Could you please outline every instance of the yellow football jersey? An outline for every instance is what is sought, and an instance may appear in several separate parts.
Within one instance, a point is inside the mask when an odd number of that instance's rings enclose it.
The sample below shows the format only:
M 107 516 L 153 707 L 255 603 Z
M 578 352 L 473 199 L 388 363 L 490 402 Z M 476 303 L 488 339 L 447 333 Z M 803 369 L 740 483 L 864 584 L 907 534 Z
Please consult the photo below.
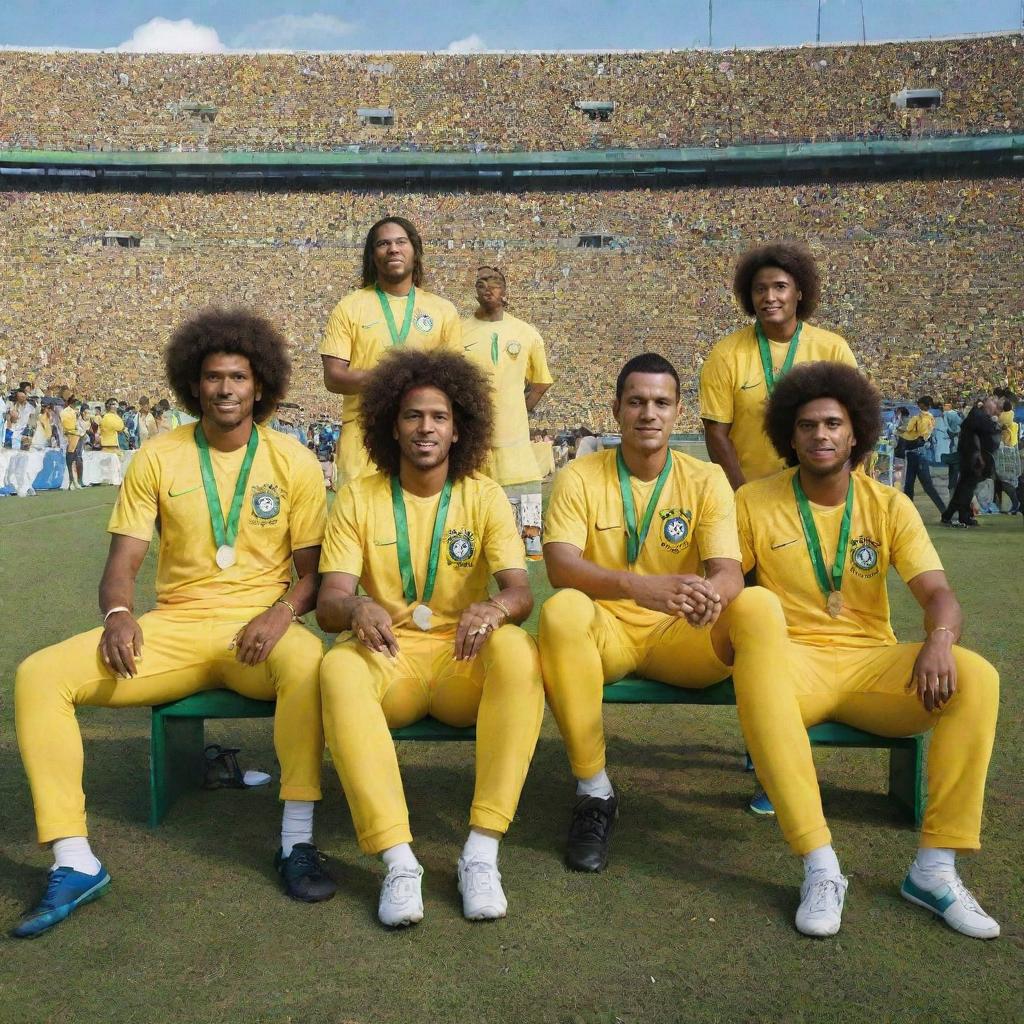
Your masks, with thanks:
M 843 609 L 836 619 L 826 611 L 826 599 L 819 587 L 805 541 L 792 481 L 796 467 L 782 473 L 746 485 L 737 490 L 737 516 L 745 572 L 756 564 L 758 584 L 772 590 L 781 600 L 792 640 L 818 646 L 864 647 L 897 643 L 890 622 L 886 577 L 891 565 L 906 582 L 925 572 L 943 568 L 914 504 L 905 495 L 861 473 L 854 473 L 854 506 L 842 587 Z M 828 508 L 810 503 L 826 567 L 832 571 L 845 506 Z
M 101 418 L 99 428 L 101 446 L 105 448 L 119 448 L 118 434 L 126 429 L 122 418 L 115 413 L 107 412 Z
M 65 406 L 60 413 L 62 429 L 66 437 L 77 437 L 81 436 L 81 431 L 78 425 L 79 421 L 76 411 L 69 406 Z
M 702 574 L 704 562 L 712 558 L 740 559 L 733 494 L 721 467 L 671 450 L 672 469 L 659 498 L 645 542 L 633 567 L 628 564 L 626 526 L 617 472 L 616 452 L 613 448 L 576 459 L 557 474 L 547 512 L 544 531 L 544 543 L 568 543 L 579 549 L 587 560 L 608 569 L 635 572 L 642 575 Z M 645 627 L 665 617 L 662 613 L 640 607 L 630 600 L 601 600 L 597 601 L 624 622 Z M 657 482 L 630 478 L 638 527 Z
M 764 431 L 763 421 L 767 392 L 754 325 L 751 324 L 717 341 L 701 370 L 699 389 L 700 417 L 711 421 L 731 424 L 729 435 L 736 451 L 746 481 L 759 479 L 777 472 L 785 467 L 785 461 L 776 453 Z M 846 341 L 840 336 L 804 322 L 793 364 L 826 360 L 856 366 L 856 360 Z M 771 342 L 773 369 L 777 379 L 787 356 L 789 342 Z
M 323 475 L 315 456 L 294 438 L 258 425 L 259 439 L 243 501 L 239 523 L 236 564 L 223 571 L 215 563 L 216 548 L 194 436 L 195 423 L 152 438 L 131 460 L 107 530 L 150 542 L 155 524 L 160 529 L 156 588 L 159 607 L 268 607 L 292 585 L 292 551 L 321 544 L 326 520 L 326 500 Z M 209 448 L 222 509 L 226 519 L 246 448 L 226 453 Z
M 900 437 L 909 440 L 923 439 L 927 440 L 931 435 L 934 429 L 934 418 L 927 411 L 920 411 L 909 420 L 904 430 L 900 432 Z
M 320 560 L 320 572 L 341 572 L 357 577 L 366 593 L 389 613 L 396 628 L 421 632 L 411 621 L 411 612 L 421 601 L 426 576 L 435 517 L 441 494 L 422 499 L 403 490 L 413 570 L 418 590 L 417 600 L 410 604 L 405 600 L 398 557 L 389 475 L 378 473 L 349 483 L 339 492 L 332 508 Z M 510 569 L 525 569 L 524 550 L 507 497 L 495 482 L 480 475 L 463 478 L 453 485 L 441 544 L 434 591 L 427 603 L 432 613 L 431 634 L 454 634 L 462 611 L 472 603 L 487 600 L 489 579 L 493 574 Z
M 485 321 L 470 316 L 462 322 L 462 344 L 467 357 L 485 371 L 492 381 L 495 410 L 492 454 L 484 472 L 503 486 L 538 480 L 542 477 L 529 436 L 528 416 L 523 395 L 527 384 L 552 384 L 552 378 L 547 364 L 543 338 L 530 324 L 506 313 L 501 321 Z

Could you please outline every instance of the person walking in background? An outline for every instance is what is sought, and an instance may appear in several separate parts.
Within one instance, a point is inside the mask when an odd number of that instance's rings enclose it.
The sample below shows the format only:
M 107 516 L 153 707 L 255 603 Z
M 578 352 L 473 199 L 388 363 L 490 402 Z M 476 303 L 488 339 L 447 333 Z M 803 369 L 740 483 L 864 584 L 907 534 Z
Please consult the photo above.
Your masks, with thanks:
M 996 397 L 990 396 L 977 400 L 961 424 L 958 446 L 960 478 L 940 521 L 946 526 L 975 527 L 979 524 L 971 510 L 971 503 L 978 483 L 992 474 L 994 467 L 994 454 L 1000 445 L 1001 429 L 996 417 L 1001 404 Z M 953 523 L 952 518 L 954 514 L 958 516 L 958 523 Z
M 934 431 L 935 421 L 930 411 L 933 401 L 930 395 L 924 395 L 918 398 L 918 411 L 907 423 L 899 436 L 905 443 L 906 466 L 903 491 L 913 501 L 914 497 L 915 481 L 919 480 L 924 490 L 934 503 L 941 516 L 945 509 L 945 504 L 939 496 L 930 474 L 929 461 L 930 449 L 929 442 Z

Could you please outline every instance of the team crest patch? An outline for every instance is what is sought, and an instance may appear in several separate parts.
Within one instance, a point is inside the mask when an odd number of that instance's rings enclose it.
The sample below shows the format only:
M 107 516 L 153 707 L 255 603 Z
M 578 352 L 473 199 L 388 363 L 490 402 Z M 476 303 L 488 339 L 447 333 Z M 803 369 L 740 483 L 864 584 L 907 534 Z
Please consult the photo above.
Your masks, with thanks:
M 506 352 L 513 358 L 517 357 L 522 352 L 522 345 L 518 341 L 509 341 L 505 347 Z
M 851 570 L 862 577 L 869 578 L 877 574 L 879 570 L 878 566 L 879 560 L 879 544 L 875 540 L 865 537 L 860 537 L 853 540 L 851 547 Z
M 414 323 L 416 329 L 423 333 L 428 333 L 433 329 L 434 323 L 433 318 L 424 312 L 415 318 Z
M 675 552 L 679 551 L 688 541 L 692 519 L 692 514 L 691 510 L 673 509 L 666 509 L 659 512 L 659 516 L 661 520 L 661 547 Z
M 274 519 L 279 515 L 281 508 L 281 498 L 277 487 L 271 484 L 254 488 L 252 499 L 252 510 L 257 518 L 265 521 Z
M 449 565 L 462 566 L 468 566 L 472 563 L 475 553 L 474 537 L 472 531 L 468 530 L 449 530 L 446 540 L 448 561 Z

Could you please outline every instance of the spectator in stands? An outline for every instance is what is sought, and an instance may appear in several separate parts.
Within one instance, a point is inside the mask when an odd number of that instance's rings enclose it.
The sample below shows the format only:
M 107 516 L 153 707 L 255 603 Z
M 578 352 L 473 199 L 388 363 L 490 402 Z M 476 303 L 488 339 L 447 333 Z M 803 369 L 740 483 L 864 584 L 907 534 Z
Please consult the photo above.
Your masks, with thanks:
M 995 939 L 1001 928 L 979 905 L 956 872 L 956 853 L 979 848 L 985 785 L 999 710 L 999 677 L 993 666 L 973 652 L 956 646 L 962 631 L 963 613 L 917 511 L 904 497 L 855 470 L 874 447 L 880 428 L 880 398 L 876 389 L 857 370 L 830 362 L 797 367 L 779 383 L 769 402 L 765 422 L 774 447 L 790 466 L 786 471 L 743 487 L 737 495 L 737 517 L 744 569 L 756 568 L 758 581 L 780 599 L 788 627 L 796 697 L 805 728 L 829 720 L 892 736 L 909 736 L 933 729 L 929 753 L 929 798 L 916 855 L 899 890 L 904 899 L 935 914 L 960 933 L 979 939 Z M 848 883 L 831 848 L 806 875 L 802 890 L 815 934 L 834 934 L 839 928 Z M 890 622 L 887 580 L 893 568 L 900 574 L 923 611 L 924 643 L 897 643 Z
M 479 366 L 491 382 L 495 404 L 492 451 L 483 471 L 502 486 L 511 503 L 528 558 L 541 559 L 541 475 L 531 440 L 528 417 L 552 384 L 542 337 L 533 326 L 507 312 L 507 284 L 503 271 L 493 266 L 482 266 L 477 269 L 475 289 L 478 306 L 474 314 L 462 321 L 462 346 L 468 358 Z
M 704 363 L 700 377 L 700 406 L 710 458 L 724 469 L 732 487 L 775 473 L 784 465 L 770 445 L 763 424 L 764 407 L 777 382 L 794 364 L 823 360 L 837 361 L 856 366 L 856 360 L 844 338 L 805 322 L 816 310 L 820 296 L 820 278 L 815 260 L 804 244 L 782 242 L 750 250 L 738 261 L 733 278 L 733 293 L 740 306 L 755 322 L 719 340 Z
M 207 688 L 210 680 L 251 697 L 275 701 L 275 747 L 281 766 L 282 829 L 276 864 L 288 896 L 310 903 L 330 898 L 336 890 L 312 841 L 314 802 L 319 799 L 323 741 L 319 688 L 320 640 L 295 620 L 315 607 L 318 563 L 326 513 L 323 483 L 315 459 L 260 426 L 284 396 L 290 372 L 286 340 L 267 320 L 243 310 L 207 310 L 177 328 L 166 351 L 166 371 L 180 403 L 202 421 L 151 443 L 130 462 L 109 526 L 112 539 L 100 590 L 103 626 L 37 652 L 21 663 L 14 680 L 18 742 L 33 796 L 39 842 L 52 845 L 54 863 L 43 900 L 13 930 L 14 937 L 36 937 L 106 890 L 111 878 L 91 849 L 87 836 L 82 774 L 82 743 L 75 712 L 78 706 L 147 706 L 173 701 Z M 159 522 L 157 609 L 135 619 L 135 582 Z M 219 491 L 249 496 L 253 497 L 224 522 Z M 204 642 L 196 642 L 199 622 Z
M 138 438 L 136 447 L 140 447 L 152 436 L 156 434 L 156 423 L 150 407 L 150 400 L 148 396 L 143 396 L 139 398 L 138 419 Z
M 8 421 L 11 430 L 10 447 L 16 450 L 21 450 L 23 437 L 27 434 L 31 438 L 30 428 L 32 427 L 35 411 L 28 398 L 28 385 L 22 384 L 12 393 L 9 409 Z
M 105 452 L 117 452 L 121 450 L 119 440 L 126 428 L 124 421 L 118 413 L 118 403 L 116 399 L 110 397 L 105 404 L 105 411 L 100 421 L 99 428 L 101 448 Z
M 906 464 L 903 491 L 913 502 L 915 481 L 919 480 L 924 490 L 935 505 L 941 517 L 945 509 L 945 504 L 940 498 L 931 478 L 929 464 L 929 442 L 933 434 L 935 421 L 930 411 L 933 401 L 930 395 L 924 395 L 918 398 L 918 411 L 905 425 L 899 435 L 905 444 L 905 452 Z
M 169 432 L 174 429 L 176 425 L 173 420 L 170 404 L 166 398 L 162 398 L 154 409 L 154 417 L 156 421 L 158 435 Z
M 321 349 L 325 386 L 329 392 L 345 396 L 342 414 L 342 433 L 338 449 L 337 485 L 375 473 L 364 448 L 358 418 L 361 393 L 370 372 L 389 347 L 415 347 L 427 350 L 458 346 L 461 332 L 458 314 L 451 302 L 422 288 L 424 275 L 422 238 L 414 225 L 405 218 L 391 216 L 377 221 L 368 231 L 364 242 L 361 287 L 343 298 L 333 310 L 327 324 Z
M 959 467 L 960 476 L 956 487 L 943 513 L 941 520 L 944 526 L 976 527 L 978 523 L 971 510 L 971 503 L 978 484 L 992 475 L 994 468 L 994 456 L 999 447 L 1002 431 L 997 419 L 1002 402 L 993 395 L 978 399 L 962 422 L 958 443 Z M 959 520 L 954 523 L 952 518 L 955 514 Z

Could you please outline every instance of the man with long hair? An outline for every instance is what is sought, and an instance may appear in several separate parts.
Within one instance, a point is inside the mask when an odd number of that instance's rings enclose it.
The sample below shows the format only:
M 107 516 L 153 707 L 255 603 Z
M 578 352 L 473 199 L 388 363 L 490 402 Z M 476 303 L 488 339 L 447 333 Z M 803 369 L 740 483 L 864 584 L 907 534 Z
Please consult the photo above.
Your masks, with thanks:
M 324 578 L 316 612 L 323 630 L 341 635 L 320 670 L 325 728 L 363 853 L 380 854 L 387 869 L 378 904 L 378 918 L 387 926 L 406 926 L 422 920 L 421 867 L 411 848 L 412 836 L 394 744 L 388 730 L 431 716 L 453 726 L 477 725 L 477 769 L 469 835 L 457 865 L 465 918 L 479 920 L 505 917 L 507 904 L 497 866 L 498 842 L 512 821 L 539 732 L 544 707 L 539 661 L 534 641 L 519 625 L 533 609 L 523 550 L 508 501 L 497 483 L 477 474 L 490 452 L 492 409 L 489 381 L 467 360 L 456 353 L 404 351 L 388 354 L 366 381 L 360 412 L 367 450 L 379 472 L 343 487 L 331 511 L 320 566 Z M 492 575 L 499 591 L 489 599 L 487 586 Z
M 477 271 L 475 286 L 478 308 L 462 325 L 463 347 L 468 358 L 477 364 L 491 380 L 495 404 L 492 452 L 483 471 L 502 486 L 511 503 L 529 558 L 540 559 L 542 516 L 541 473 L 530 436 L 528 417 L 552 383 L 542 337 L 533 326 L 507 312 L 507 286 L 504 272 L 494 266 L 481 266 Z
M 341 434 L 336 457 L 338 469 L 336 485 L 374 473 L 363 444 L 359 418 L 361 395 L 370 372 L 389 348 L 415 348 L 430 350 L 441 347 L 458 348 L 461 324 L 453 303 L 421 287 L 424 279 L 422 238 L 414 225 L 403 217 L 390 216 L 377 221 L 367 232 L 363 249 L 361 287 L 345 296 L 335 307 L 328 320 L 321 349 L 325 386 L 329 392 L 344 396 Z
M 82 783 L 83 749 L 75 712 L 77 706 L 132 707 L 161 704 L 221 686 L 255 699 L 276 700 L 274 739 L 282 774 L 283 823 L 276 865 L 288 896 L 310 903 L 330 898 L 336 890 L 312 841 L 313 805 L 319 798 L 323 745 L 318 678 L 322 644 L 298 619 L 316 606 L 317 567 L 327 511 L 322 476 L 313 454 L 263 424 L 286 393 L 291 368 L 285 339 L 269 321 L 249 311 L 208 309 L 178 327 L 165 353 L 166 373 L 180 406 L 200 420 L 149 440 L 130 464 L 109 523 L 110 549 L 98 592 L 103 625 L 33 654 L 19 666 L 14 687 L 18 740 L 34 801 L 39 842 L 52 846 L 54 861 L 44 899 L 13 931 L 17 937 L 34 937 L 103 893 L 111 879 L 89 846 Z M 157 609 L 135 618 L 135 581 L 158 525 Z
M 578 871 L 603 871 L 618 810 L 618 797 L 607 774 L 602 714 L 603 687 L 632 673 L 680 687 L 702 690 L 732 675 L 742 730 L 790 847 L 808 861 L 831 851 L 808 738 L 799 714 L 785 622 L 778 597 L 760 587 L 743 588 L 733 494 L 721 468 L 670 449 L 669 439 L 680 410 L 678 373 L 662 356 L 647 352 L 628 361 L 618 375 L 612 409 L 621 429 L 621 447 L 578 458 L 558 474 L 548 509 L 544 553 L 551 584 L 564 588 L 544 603 L 540 618 L 540 649 L 546 693 L 566 746 L 577 788 L 566 852 L 567 866 Z M 796 927 L 807 934 L 821 934 L 806 892 L 796 913 Z
M 958 931 L 974 938 L 996 938 L 1000 928 L 966 889 L 955 868 L 955 852 L 979 849 L 985 781 L 994 738 L 999 698 L 998 672 L 978 655 L 958 646 L 964 617 L 919 515 L 907 496 L 854 470 L 872 452 L 881 430 L 880 395 L 854 367 L 819 361 L 793 369 L 777 386 L 766 408 L 766 431 L 788 470 L 742 487 L 736 496 L 744 570 L 756 569 L 758 583 L 778 596 L 785 613 L 794 658 L 797 699 L 805 726 L 828 721 L 845 723 L 884 736 L 907 736 L 933 729 L 929 755 L 929 797 L 918 852 L 900 888 L 903 898 L 932 912 Z M 839 930 L 847 884 L 831 847 L 805 879 L 822 935 Z M 890 621 L 887 576 L 895 568 L 924 612 L 924 642 L 897 643 Z

